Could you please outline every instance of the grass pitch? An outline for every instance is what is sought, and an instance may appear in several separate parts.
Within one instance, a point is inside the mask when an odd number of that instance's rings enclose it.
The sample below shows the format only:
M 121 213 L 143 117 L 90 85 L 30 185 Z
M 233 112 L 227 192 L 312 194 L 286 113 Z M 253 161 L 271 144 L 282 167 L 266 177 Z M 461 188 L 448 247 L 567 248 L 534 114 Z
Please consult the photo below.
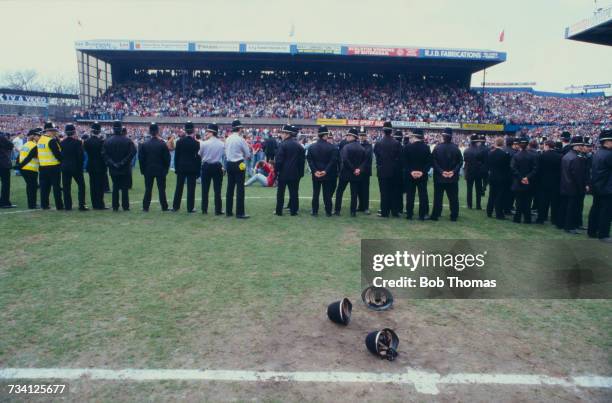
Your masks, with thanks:
M 366 238 L 447 239 L 574 239 L 550 226 L 522 225 L 486 218 L 485 212 L 465 209 L 464 180 L 461 184 L 459 223 L 450 223 L 446 207 L 439 223 L 376 218 L 375 214 L 350 218 L 346 202 L 343 217 L 310 217 L 310 199 L 300 198 L 300 217 L 273 217 L 276 189 L 247 187 L 246 210 L 250 220 L 185 213 L 185 201 L 179 213 L 162 213 L 154 202 L 149 213 L 141 212 L 143 178 L 135 170 L 131 212 L 68 212 L 46 211 L 0 214 L 2 245 L 0 261 L 0 367 L 102 367 L 315 370 L 401 370 L 407 366 L 444 371 L 503 371 L 547 373 L 564 375 L 590 373 L 609 376 L 612 372 L 612 303 L 604 300 L 580 301 L 486 301 L 482 300 L 398 301 L 392 311 L 377 316 L 360 306 L 360 240 Z M 121 386 L 121 394 L 113 382 L 79 387 L 72 398 L 135 399 L 148 391 L 163 399 L 182 395 L 224 400 L 236 398 L 286 399 L 290 392 L 295 400 L 319 399 L 318 389 L 276 386 L 270 389 L 243 385 L 215 386 L 206 393 L 200 385 L 166 382 L 150 388 L 139 384 Z M 399 364 L 390 366 L 367 355 L 362 338 L 368 330 L 387 325 L 396 328 L 401 339 Z M 342 335 L 326 320 L 326 304 L 343 296 L 351 298 L 363 322 Z M 26 205 L 24 183 L 20 177 L 13 177 L 12 201 L 22 209 Z M 371 180 L 371 211 L 377 211 L 379 195 L 375 177 Z M 300 197 L 311 196 L 311 182 L 308 176 L 301 181 Z M 377 398 L 352 389 L 343 391 L 348 398 Z M 387 388 L 378 398 L 398 399 L 395 388 Z M 173 197 L 175 174 L 168 174 L 168 199 Z M 583 398 L 597 400 L 600 395 L 577 395 Z

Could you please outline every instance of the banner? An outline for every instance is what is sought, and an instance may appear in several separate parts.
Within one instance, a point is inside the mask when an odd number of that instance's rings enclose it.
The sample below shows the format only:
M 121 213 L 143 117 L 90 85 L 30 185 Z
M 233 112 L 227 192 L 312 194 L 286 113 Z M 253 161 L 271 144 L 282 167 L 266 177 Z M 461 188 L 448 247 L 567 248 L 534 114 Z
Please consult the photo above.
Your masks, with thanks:
M 76 41 L 75 44 L 76 49 L 89 50 L 129 50 L 130 48 L 129 41 L 110 40 L 108 41 L 86 41 Z
M 392 126 L 395 128 L 429 128 L 429 123 L 427 122 L 404 121 L 403 121 L 392 121 Z
M 505 87 L 510 86 L 527 87 L 534 86 L 538 84 L 535 82 L 488 82 L 486 83 L 481 83 L 481 85 L 490 86 L 496 86 Z
M 429 124 L 429 128 L 436 129 L 442 129 L 449 128 L 454 129 L 458 129 L 462 128 L 460 123 L 448 122 L 432 122 L 430 123 Z
M 348 126 L 357 126 L 376 127 L 382 127 L 384 123 L 384 121 L 374 120 L 348 120 L 347 123 Z
M 0 93 L 0 104 L 7 105 L 23 106 L 40 107 L 48 107 L 48 98 L 39 96 L 32 96 L 22 95 L 8 94 Z
M 341 46 L 339 45 L 310 44 L 297 44 L 296 49 L 297 53 L 314 54 L 332 54 L 341 55 Z
M 447 58 L 456 59 L 479 60 L 505 60 L 506 53 L 491 51 L 465 50 L 451 49 L 422 49 L 420 55 L 421 57 L 428 58 Z
M 189 42 L 180 42 L 176 41 L 172 42 L 168 41 L 134 41 L 134 50 L 143 51 L 189 51 Z
M 345 119 L 341 119 L 323 118 L 319 118 L 316 120 L 316 124 L 318 125 L 339 126 L 346 126 L 347 124 L 347 120 Z
M 582 87 L 586 90 L 597 89 L 604 89 L 611 88 L 611 84 L 600 84 L 596 85 L 585 85 Z
M 260 43 L 246 43 L 246 52 L 271 53 L 290 53 L 290 44 Z
M 240 52 L 240 44 L 237 42 L 195 42 L 195 46 L 194 51 L 201 52 Z
M 349 46 L 347 50 L 347 55 L 372 56 L 384 56 L 407 57 L 419 57 L 419 49 L 413 48 L 404 48 L 382 47 L 357 47 Z
M 487 131 L 503 131 L 504 129 L 504 125 L 502 124 L 490 124 L 468 123 L 463 123 L 460 127 L 464 130 Z

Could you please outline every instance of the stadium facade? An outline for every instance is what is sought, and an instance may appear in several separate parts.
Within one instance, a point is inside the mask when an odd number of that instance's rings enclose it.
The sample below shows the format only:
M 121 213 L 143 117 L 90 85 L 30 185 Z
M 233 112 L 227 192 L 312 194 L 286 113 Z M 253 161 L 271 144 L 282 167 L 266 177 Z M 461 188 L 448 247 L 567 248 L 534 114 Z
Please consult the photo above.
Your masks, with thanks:
M 112 85 L 128 82 L 138 73 L 144 71 L 175 71 L 188 74 L 200 71 L 280 71 L 303 72 L 330 72 L 365 74 L 391 74 L 410 79 L 425 79 L 454 83 L 469 89 L 472 74 L 506 61 L 506 53 L 490 50 L 339 44 L 260 42 L 168 41 L 141 40 L 82 40 L 75 43 L 77 57 L 80 87 L 80 102 L 83 107 L 88 107 L 94 98 L 100 96 Z M 383 122 L 355 122 L 325 119 L 325 124 L 341 126 L 359 123 L 374 127 Z M 267 121 L 251 122 L 246 118 L 246 124 L 275 124 L 279 122 Z M 126 117 L 128 122 L 138 123 L 146 119 L 137 117 Z M 165 118 L 166 123 L 180 123 L 185 119 Z M 318 121 L 293 122 L 306 125 L 322 123 Z M 221 125 L 225 119 L 215 119 Z M 397 122 L 397 127 L 402 127 L 402 122 Z M 482 126 L 486 130 L 493 126 Z
M 601 9 L 595 12 L 593 16 L 576 23 L 565 29 L 565 38 L 567 39 L 595 44 L 612 46 L 612 7 Z

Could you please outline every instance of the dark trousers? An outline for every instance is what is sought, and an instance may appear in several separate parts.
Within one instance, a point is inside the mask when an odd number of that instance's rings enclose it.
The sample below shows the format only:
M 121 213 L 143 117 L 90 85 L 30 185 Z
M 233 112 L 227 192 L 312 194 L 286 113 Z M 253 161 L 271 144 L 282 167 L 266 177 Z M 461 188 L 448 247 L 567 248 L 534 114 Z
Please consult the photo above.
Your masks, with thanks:
M 578 227 L 582 227 L 584 226 L 583 222 L 584 208 L 584 202 L 586 195 L 587 194 L 581 194 L 578 199 L 578 212 L 577 216 L 578 222 Z
M 513 209 L 515 200 L 514 199 L 514 193 L 511 188 L 511 184 L 505 184 L 506 188 L 504 190 L 504 213 L 507 214 L 511 214 L 511 210 Z
M 278 180 L 277 192 L 276 215 L 282 215 L 284 203 L 285 188 L 287 188 L 289 192 L 289 204 L 288 204 L 291 215 L 296 215 L 299 209 L 299 185 L 300 179 L 288 181 Z
M 240 160 L 235 162 L 227 162 L 227 169 L 228 183 L 226 193 L 226 215 L 233 215 L 234 191 L 236 194 L 236 215 L 241 216 L 245 214 L 245 205 L 244 201 L 245 195 L 244 189 L 245 179 L 245 171 L 240 170 L 239 166 L 244 161 Z
M 323 189 L 323 202 L 325 207 L 325 211 L 328 215 L 332 213 L 333 206 L 333 202 L 332 200 L 336 185 L 335 178 L 322 181 L 321 180 L 317 180 L 313 177 L 312 181 L 313 185 L 312 210 L 313 213 L 317 214 L 319 210 L 319 199 L 321 188 Z
M 221 163 L 210 164 L 205 162 L 202 166 L 201 176 L 202 196 L 201 207 L 202 211 L 206 213 L 208 212 L 209 194 L 210 185 L 212 180 L 213 185 L 215 214 L 221 214 L 222 210 L 222 204 L 221 191 L 223 176 L 222 166 Z
M 105 207 L 104 197 L 105 187 L 105 178 L 108 179 L 108 178 L 105 172 L 89 172 L 89 180 L 90 196 L 93 209 L 104 209 Z
M 434 183 L 434 196 L 432 214 L 432 218 L 436 219 L 440 217 L 443 205 L 443 198 L 445 191 L 449 201 L 450 211 L 450 216 L 451 220 L 457 220 L 459 213 L 458 186 L 458 182 L 450 183 Z
M 531 223 L 531 209 L 532 195 L 530 191 L 522 191 L 520 192 L 515 192 L 515 198 L 517 203 L 515 212 L 514 217 L 514 222 L 520 223 L 522 218 L 524 223 L 529 224 Z
M 336 189 L 336 193 L 334 210 L 336 213 L 340 213 L 342 206 L 342 204 L 343 194 L 350 181 L 340 178 Z
M 350 210 L 351 214 L 355 214 L 357 210 L 357 208 L 359 193 L 362 180 L 352 180 L 354 181 L 350 181 L 350 195 L 351 193 L 350 202 Z
M 0 168 L 0 183 L 1 187 L 0 194 L 0 206 L 11 205 L 10 198 L 10 185 L 11 177 L 9 168 Z
M 585 196 L 579 195 L 563 195 L 562 199 L 560 215 L 560 228 L 567 230 L 574 230 L 578 228 L 580 220 L 579 218 L 580 210 L 580 199 Z
M 505 184 L 496 182 L 490 182 L 490 187 L 487 205 L 486 210 L 488 216 L 491 217 L 494 210 L 496 218 L 504 218 L 504 205 L 507 198 L 505 194 L 506 188 Z
M 166 195 L 166 175 L 158 175 L 154 176 L 150 175 L 145 175 L 144 178 L 145 185 L 145 189 L 143 201 L 143 209 L 148 210 L 151 202 L 153 185 L 154 181 L 157 183 L 157 187 L 159 195 L 159 200 L 162 211 L 166 211 L 168 209 L 168 205 Z M 129 187 L 129 181 L 128 184 Z
M 559 218 L 560 196 L 557 190 L 554 189 L 540 188 L 537 194 L 537 207 L 538 211 L 537 222 L 542 223 L 548 220 L 550 210 L 550 221 L 553 225 L 557 225 Z
M 369 209 L 369 204 L 370 182 L 370 176 L 363 176 L 359 182 L 358 203 L 357 211 L 363 212 Z
M 110 192 L 111 190 L 109 179 L 107 172 L 108 171 L 104 171 L 102 181 L 103 179 L 104 187 L 104 192 Z
M 588 219 L 588 234 L 590 237 L 602 239 L 610 237 L 610 229 L 612 218 L 612 195 L 594 195 L 593 202 Z
M 394 211 L 393 205 L 395 206 L 395 210 L 399 213 L 403 212 L 404 208 L 404 199 L 403 195 L 405 190 L 403 184 L 403 177 L 400 170 L 394 178 L 394 182 L 392 200 L 392 206 L 391 210 Z M 394 215 L 396 213 L 391 213 Z
M 415 196 L 418 189 L 419 203 L 419 218 L 423 218 L 428 215 L 429 211 L 429 202 L 427 184 L 427 179 L 419 180 L 407 179 L 406 200 L 406 215 L 408 218 L 412 218 L 414 213 Z
M 28 209 L 35 209 L 37 202 L 38 180 L 38 173 L 33 171 L 27 170 L 21 170 L 22 177 L 23 177 L 26 183 L 26 190 Z
M 121 203 L 122 209 L 126 211 L 130 209 L 129 196 L 129 175 L 111 175 L 112 185 L 112 207 L 115 211 L 119 209 L 119 194 L 121 191 Z
M 52 166 L 40 167 L 39 171 L 39 175 L 41 198 L 41 207 L 45 209 L 49 208 L 49 197 L 52 189 L 53 193 L 56 209 L 61 210 L 65 207 L 62 200 L 62 193 L 60 184 L 61 176 L 60 165 Z
M 186 181 L 187 187 L 187 211 L 194 211 L 195 207 L 195 193 L 197 174 L 180 174 L 180 173 L 176 175 L 176 185 L 173 202 L 173 210 L 179 210 L 181 205 L 183 190 Z
M 401 190 L 397 188 L 396 178 L 393 177 L 389 178 L 379 178 L 378 179 L 381 198 L 381 215 L 385 217 L 389 216 L 390 213 L 395 216 L 398 215 L 399 211 L 398 197 L 397 196 L 399 191 L 401 201 Z
M 79 208 L 85 207 L 85 183 L 83 173 L 82 171 L 70 172 L 72 171 L 62 171 L 62 185 L 64 198 L 65 208 L 67 210 L 72 210 L 72 199 L 71 188 L 72 180 L 74 180 L 77 185 L 78 191 L 78 198 Z
M 470 210 L 473 206 L 473 193 L 474 187 L 476 192 L 475 196 L 476 206 L 477 209 L 481 209 L 481 198 L 483 194 L 483 185 L 481 177 L 472 177 L 466 178 L 467 190 L 467 205 Z

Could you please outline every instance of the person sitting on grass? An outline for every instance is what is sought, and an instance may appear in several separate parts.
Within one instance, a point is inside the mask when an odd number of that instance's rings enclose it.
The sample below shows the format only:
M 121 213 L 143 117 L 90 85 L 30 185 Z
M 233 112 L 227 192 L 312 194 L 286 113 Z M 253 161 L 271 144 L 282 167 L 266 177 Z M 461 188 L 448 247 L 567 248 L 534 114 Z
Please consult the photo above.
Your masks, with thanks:
M 264 187 L 272 187 L 275 185 L 276 177 L 273 162 L 268 162 L 261 160 L 256 163 L 255 168 L 255 173 L 245 184 L 245 186 L 249 186 L 256 182 L 260 183 Z

